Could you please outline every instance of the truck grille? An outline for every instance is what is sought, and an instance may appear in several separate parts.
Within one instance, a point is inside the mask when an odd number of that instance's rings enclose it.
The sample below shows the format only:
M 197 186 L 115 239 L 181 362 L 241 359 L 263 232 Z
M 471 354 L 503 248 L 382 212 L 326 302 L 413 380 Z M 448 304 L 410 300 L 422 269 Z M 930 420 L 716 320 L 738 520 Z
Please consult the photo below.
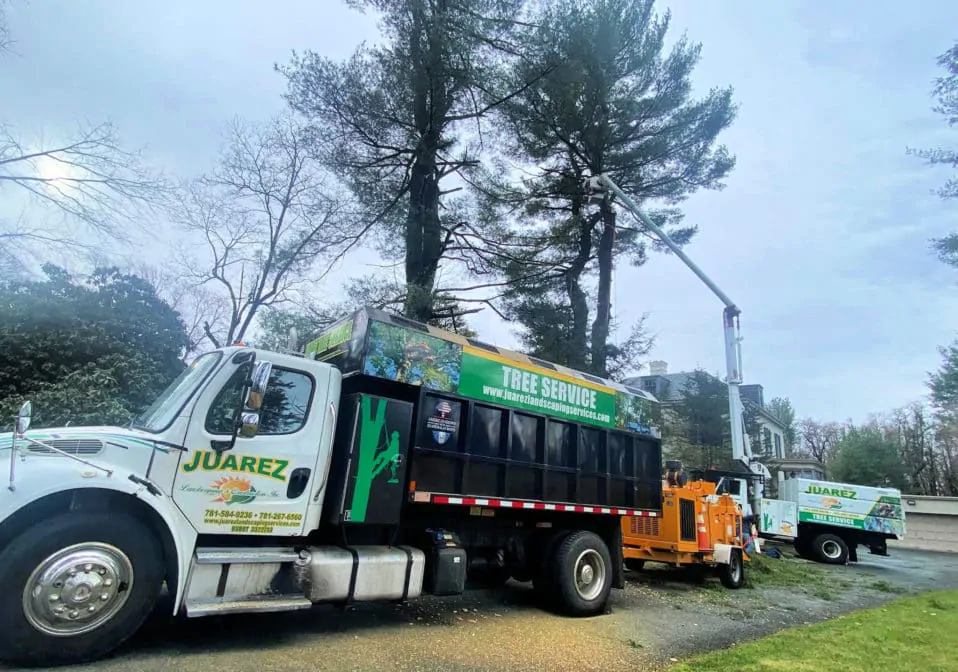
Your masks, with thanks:
M 680 499 L 680 539 L 683 541 L 695 541 L 697 537 L 696 532 L 695 505 L 694 500 Z
M 95 455 L 101 452 L 103 448 L 103 444 L 101 440 L 95 439 L 52 439 L 54 440 L 44 441 L 45 444 L 65 453 L 81 456 L 86 456 Z M 37 454 L 57 454 L 45 446 L 32 443 L 26 447 L 26 451 Z
M 660 531 L 659 522 L 659 518 L 641 517 L 630 517 L 630 532 L 632 535 L 649 536 L 658 536 Z

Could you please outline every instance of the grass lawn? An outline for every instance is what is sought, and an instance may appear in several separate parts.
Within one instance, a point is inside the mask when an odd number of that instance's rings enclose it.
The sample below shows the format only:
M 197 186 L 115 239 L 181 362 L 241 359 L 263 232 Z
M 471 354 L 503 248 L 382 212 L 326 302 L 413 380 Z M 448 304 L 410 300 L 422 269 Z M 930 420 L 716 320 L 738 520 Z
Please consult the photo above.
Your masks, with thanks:
M 814 625 L 788 630 L 757 641 L 736 646 L 725 651 L 695 657 L 669 668 L 673 672 L 820 672 L 825 669 L 847 672 L 874 672 L 878 670 L 919 670 L 923 672 L 955 672 L 958 668 L 958 591 L 943 591 L 896 600 L 878 608 L 856 612 Z

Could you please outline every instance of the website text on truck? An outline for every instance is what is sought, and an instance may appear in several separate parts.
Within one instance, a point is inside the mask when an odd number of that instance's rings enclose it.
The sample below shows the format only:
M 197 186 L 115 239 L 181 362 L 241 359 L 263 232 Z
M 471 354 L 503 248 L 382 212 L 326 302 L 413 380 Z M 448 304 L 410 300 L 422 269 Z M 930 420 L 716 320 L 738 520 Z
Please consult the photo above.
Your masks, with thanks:
M 649 426 L 650 394 L 374 310 L 362 310 L 338 322 L 308 344 L 305 357 L 235 346 L 217 349 L 196 359 L 130 427 L 29 429 L 30 403 L 25 404 L 12 434 L 0 435 L 0 448 L 9 454 L 9 484 L 0 491 L 0 587 L 8 597 L 0 606 L 0 659 L 12 663 L 42 665 L 96 659 L 116 648 L 144 623 L 164 582 L 173 598 L 174 613 L 192 616 L 308 609 L 313 603 L 413 599 L 424 593 L 460 594 L 468 582 L 531 581 L 545 603 L 572 616 L 601 613 L 613 587 L 623 587 L 622 517 L 660 517 L 662 500 L 661 446 L 657 431 Z

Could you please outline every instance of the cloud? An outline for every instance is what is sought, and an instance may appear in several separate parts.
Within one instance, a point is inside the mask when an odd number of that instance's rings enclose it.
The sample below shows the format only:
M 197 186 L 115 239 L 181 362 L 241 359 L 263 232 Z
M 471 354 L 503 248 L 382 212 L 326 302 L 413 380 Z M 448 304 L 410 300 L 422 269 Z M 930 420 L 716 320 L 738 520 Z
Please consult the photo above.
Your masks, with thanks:
M 943 181 L 943 174 L 904 154 L 906 146 L 925 147 L 955 141 L 955 136 L 931 110 L 930 90 L 937 55 L 951 45 L 958 20 L 958 2 L 934 0 L 903 12 L 900 3 L 813 3 L 790 1 L 744 4 L 680 0 L 672 2 L 674 37 L 684 31 L 705 48 L 695 79 L 699 90 L 732 84 L 742 111 L 724 140 L 740 160 L 724 192 L 697 194 L 686 203 L 687 219 L 701 227 L 688 252 L 742 307 L 746 378 L 764 384 L 767 396 L 791 396 L 799 414 L 829 419 L 857 418 L 905 403 L 924 393 L 925 373 L 938 365 L 937 345 L 949 341 L 958 326 L 956 276 L 933 258 L 926 241 L 952 228 L 956 204 L 941 202 L 929 192 Z M 80 119 L 113 119 L 133 146 L 146 146 L 152 159 L 178 175 L 189 176 L 206 170 L 219 148 L 221 124 L 236 114 L 260 119 L 282 109 L 283 82 L 272 66 L 286 61 L 292 49 L 312 49 L 337 58 L 346 57 L 360 41 L 377 38 L 373 18 L 347 10 L 337 1 L 292 0 L 281 3 L 173 0 L 158 4 L 92 0 L 81 3 L 21 3 L 10 8 L 18 54 L 0 63 L 0 88 L 4 93 L 4 116 L 20 126 L 56 133 Z M 659 336 L 654 357 L 668 360 L 671 370 L 699 367 L 725 371 L 720 303 L 674 256 L 655 256 L 643 269 L 619 268 L 615 277 L 614 306 L 623 326 L 650 311 L 649 328 Z M 515 346 L 513 329 L 488 312 L 474 321 L 485 339 Z

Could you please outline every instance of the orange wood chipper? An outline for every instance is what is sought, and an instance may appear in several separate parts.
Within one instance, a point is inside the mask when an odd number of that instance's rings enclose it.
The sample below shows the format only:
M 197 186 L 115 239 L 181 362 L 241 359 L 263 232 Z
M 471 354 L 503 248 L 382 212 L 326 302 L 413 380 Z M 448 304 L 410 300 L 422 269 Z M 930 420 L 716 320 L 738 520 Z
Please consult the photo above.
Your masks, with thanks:
M 646 561 L 663 563 L 678 567 L 687 566 L 702 566 L 714 569 L 725 587 L 739 589 L 745 582 L 744 561 L 748 559 L 743 547 L 743 525 L 741 508 L 728 494 L 716 494 L 716 484 L 705 481 L 689 481 L 680 461 L 669 461 L 663 489 L 662 517 L 623 517 L 622 522 L 624 561 L 627 568 L 637 571 L 642 569 Z

